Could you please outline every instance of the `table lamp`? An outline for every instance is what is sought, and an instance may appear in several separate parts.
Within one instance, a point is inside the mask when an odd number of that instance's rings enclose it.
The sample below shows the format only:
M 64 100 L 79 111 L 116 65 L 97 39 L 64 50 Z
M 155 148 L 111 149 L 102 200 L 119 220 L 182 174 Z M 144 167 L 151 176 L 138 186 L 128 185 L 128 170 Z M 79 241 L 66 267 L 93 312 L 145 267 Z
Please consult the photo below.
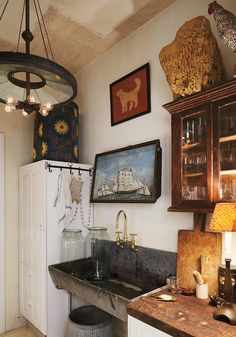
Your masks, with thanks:
M 231 232 L 236 231 L 236 203 L 218 203 L 215 207 L 209 228 L 211 230 L 222 232 L 226 232 L 225 240 L 225 244 L 227 255 L 231 252 Z M 236 325 L 236 305 L 232 303 L 233 293 L 233 287 L 231 278 L 230 265 L 231 260 L 228 255 L 225 260 L 226 263 L 225 278 L 223 289 L 224 297 L 225 301 L 221 307 L 217 308 L 213 315 L 214 318 L 219 320 L 228 321 L 231 325 Z

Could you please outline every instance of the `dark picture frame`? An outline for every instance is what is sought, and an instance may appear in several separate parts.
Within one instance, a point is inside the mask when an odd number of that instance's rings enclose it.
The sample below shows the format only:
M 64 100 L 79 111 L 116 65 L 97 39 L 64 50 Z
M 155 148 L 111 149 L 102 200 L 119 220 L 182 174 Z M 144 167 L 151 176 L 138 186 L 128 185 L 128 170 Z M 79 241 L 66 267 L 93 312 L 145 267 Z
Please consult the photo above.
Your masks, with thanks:
M 110 84 L 110 94 L 111 116 L 111 127 L 116 125 L 151 112 L 150 82 L 150 69 L 149 62 L 133 71 L 125 76 Z
M 95 164 L 90 202 L 111 203 L 155 203 L 161 194 L 161 171 L 162 151 L 160 145 L 159 139 L 118 149 L 98 154 L 95 157 Z

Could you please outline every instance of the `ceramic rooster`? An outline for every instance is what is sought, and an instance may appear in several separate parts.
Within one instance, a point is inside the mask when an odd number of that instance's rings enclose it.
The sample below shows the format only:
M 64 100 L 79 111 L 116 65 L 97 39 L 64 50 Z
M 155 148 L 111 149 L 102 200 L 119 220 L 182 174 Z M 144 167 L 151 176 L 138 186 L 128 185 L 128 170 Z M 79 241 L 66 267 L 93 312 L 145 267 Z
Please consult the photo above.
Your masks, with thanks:
M 213 1 L 213 2 L 209 4 L 208 11 L 210 15 L 213 13 L 215 21 L 216 21 L 216 26 L 219 33 L 219 35 L 223 40 L 224 44 L 228 47 L 233 51 L 236 52 L 236 16 L 232 13 L 223 8 L 220 4 L 217 3 L 217 1 Z

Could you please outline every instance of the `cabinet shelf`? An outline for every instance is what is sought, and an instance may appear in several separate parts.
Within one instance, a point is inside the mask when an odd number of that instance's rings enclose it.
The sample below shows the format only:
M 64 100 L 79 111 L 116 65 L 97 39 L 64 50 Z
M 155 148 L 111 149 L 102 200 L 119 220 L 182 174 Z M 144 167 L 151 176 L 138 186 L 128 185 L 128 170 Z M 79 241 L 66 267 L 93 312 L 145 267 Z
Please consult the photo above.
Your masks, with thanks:
M 182 149 L 186 151 L 187 150 L 199 147 L 199 146 L 202 144 L 198 142 L 196 143 L 184 144 L 182 147 Z
M 231 136 L 227 136 L 221 137 L 219 138 L 219 142 L 222 143 L 227 142 L 236 141 L 236 135 L 229 135 Z
M 185 178 L 194 177 L 199 177 L 204 175 L 206 173 L 200 172 L 196 172 L 198 173 L 189 173 L 183 174 L 184 179 Z
M 236 169 L 231 169 L 233 170 L 226 170 L 220 171 L 220 175 L 235 175 L 236 173 Z

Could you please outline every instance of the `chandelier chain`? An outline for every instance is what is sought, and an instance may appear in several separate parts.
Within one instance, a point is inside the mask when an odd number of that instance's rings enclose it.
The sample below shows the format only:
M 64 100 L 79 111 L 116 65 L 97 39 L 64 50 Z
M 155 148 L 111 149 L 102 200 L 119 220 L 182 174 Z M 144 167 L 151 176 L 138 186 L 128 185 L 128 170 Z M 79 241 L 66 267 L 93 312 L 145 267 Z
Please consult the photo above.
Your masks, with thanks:
M 47 30 L 45 22 L 43 16 L 41 8 L 39 1 L 40 0 L 37 0 L 38 5 L 39 9 L 43 24 L 45 32 L 46 38 L 47 38 L 48 44 L 52 58 L 53 61 L 55 61 L 54 55 L 52 50 L 50 41 Z
M 6 9 L 9 2 L 9 0 L 7 0 L 5 4 L 2 12 L 0 18 L 0 22 L 2 18 Z
M 49 49 L 51 56 L 51 57 L 54 62 L 54 57 L 51 46 L 45 23 L 42 12 L 40 4 L 38 0 L 37 1 L 37 6 L 35 0 L 33 0 L 39 26 L 45 50 L 47 58 L 49 59 L 49 54 L 48 49 Z M 47 40 L 48 47 L 47 49 L 46 42 L 46 41 Z M 44 33 L 43 31 L 44 28 Z M 45 33 L 45 36 L 44 35 Z
M 25 0 L 23 3 L 23 6 L 21 18 L 19 31 L 18 36 L 16 50 L 18 53 L 19 49 L 20 39 L 22 30 L 23 20 L 25 8 Z
M 36 90 L 34 89 L 35 94 L 39 101 L 40 101 L 39 95 L 38 94 Z
M 42 26 L 39 15 L 38 9 L 37 9 L 35 0 L 33 0 L 34 5 L 37 18 L 38 22 L 41 35 L 41 36 L 43 43 L 46 55 L 49 60 L 49 56 L 45 40 L 43 33 Z

